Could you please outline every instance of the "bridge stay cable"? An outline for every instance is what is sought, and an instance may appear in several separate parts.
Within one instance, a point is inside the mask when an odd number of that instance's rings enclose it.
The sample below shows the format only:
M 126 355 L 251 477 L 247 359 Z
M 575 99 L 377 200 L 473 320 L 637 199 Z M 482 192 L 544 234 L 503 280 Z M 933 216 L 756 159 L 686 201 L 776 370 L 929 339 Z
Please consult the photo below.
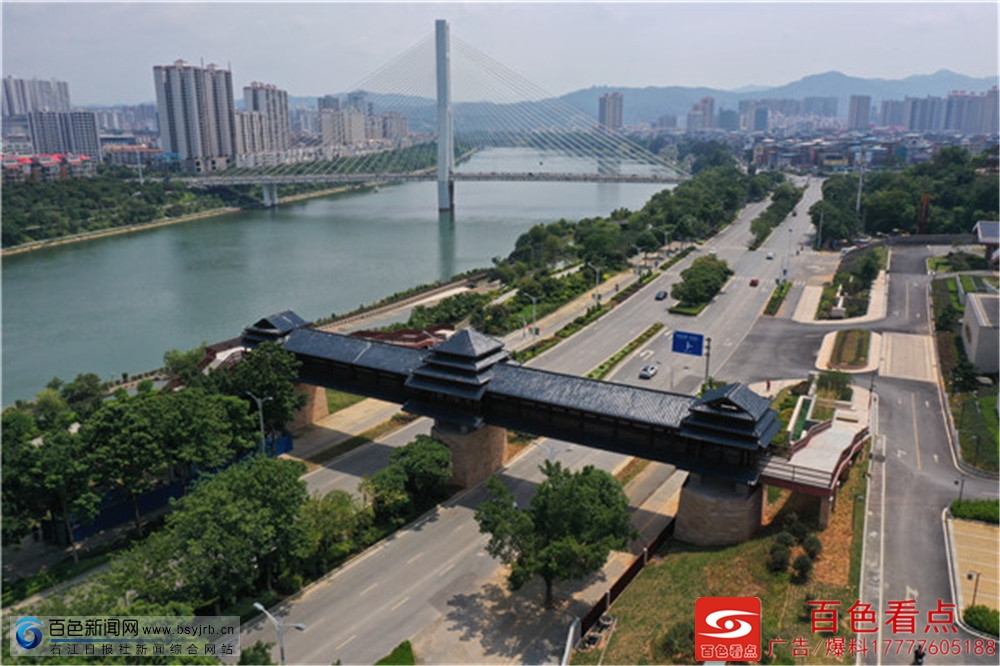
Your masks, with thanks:
M 601 126 L 593 116 L 554 96 L 461 39 L 452 36 L 450 54 L 452 74 L 454 152 L 459 163 L 452 174 L 455 180 L 596 180 L 629 182 L 674 182 L 688 177 L 679 167 L 614 130 Z M 394 113 L 407 117 L 410 133 L 405 140 L 372 139 L 350 146 L 335 138 L 311 147 L 286 151 L 285 155 L 246 158 L 272 164 L 265 166 L 239 166 L 209 176 L 186 179 L 195 186 L 293 182 L 353 183 L 377 181 L 434 180 L 436 172 L 437 139 L 435 77 L 435 38 L 429 35 L 360 81 L 348 92 L 363 92 L 377 114 Z M 492 172 L 472 171 L 460 160 L 477 151 L 489 156 L 491 150 L 509 147 L 537 149 L 541 163 L 512 171 L 510 166 Z M 581 166 L 581 160 L 593 165 L 592 172 Z M 364 108 L 365 122 L 375 122 Z M 503 163 L 503 154 L 497 154 L 498 163 Z

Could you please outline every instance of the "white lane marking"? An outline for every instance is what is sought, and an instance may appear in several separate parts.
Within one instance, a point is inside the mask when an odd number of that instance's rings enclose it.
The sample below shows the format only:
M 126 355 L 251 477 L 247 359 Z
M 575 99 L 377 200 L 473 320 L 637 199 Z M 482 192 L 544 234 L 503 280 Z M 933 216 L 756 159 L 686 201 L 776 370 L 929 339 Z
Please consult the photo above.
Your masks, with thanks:
M 359 595 L 359 596 L 363 596 L 369 592 L 376 587 L 377 587 L 378 583 L 373 583 L 362 591 Z
M 356 638 L 356 634 L 355 634 L 353 635 L 352 635 L 340 644 L 336 646 L 335 650 L 339 650 L 341 649 L 349 643 L 355 638 Z
M 449 564 L 445 567 L 438 573 L 438 577 L 439 577 L 443 576 L 455 567 L 455 563 L 454 562 Z
M 411 564 L 415 561 L 421 557 L 422 557 L 423 553 L 421 552 L 416 555 L 408 560 L 407 559 L 407 564 Z
M 390 607 L 390 610 L 395 611 L 407 602 L 411 597 L 407 596 L 401 599 Z

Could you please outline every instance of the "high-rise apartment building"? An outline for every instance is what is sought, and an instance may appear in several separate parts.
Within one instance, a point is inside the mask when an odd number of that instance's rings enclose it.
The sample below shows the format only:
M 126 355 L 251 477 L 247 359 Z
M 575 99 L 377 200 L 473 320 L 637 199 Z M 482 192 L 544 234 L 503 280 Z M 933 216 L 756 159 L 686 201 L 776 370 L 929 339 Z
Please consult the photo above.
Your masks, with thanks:
M 325 110 L 329 110 L 340 111 L 340 101 L 339 97 L 331 95 L 326 95 L 317 99 L 317 110 L 321 113 Z
M 902 126 L 904 123 L 904 104 L 902 100 L 883 100 L 881 103 L 879 117 L 879 126 L 886 127 Z
M 161 145 L 165 152 L 177 155 L 186 168 L 201 172 L 225 170 L 235 154 L 234 108 L 231 72 L 212 64 L 204 68 L 194 66 L 178 59 L 171 65 L 153 67 L 159 118 Z
M 366 116 L 359 110 L 351 108 L 340 111 L 326 110 L 321 113 L 321 132 L 323 145 L 351 145 L 363 142 L 366 138 Z
M 364 91 L 356 91 L 348 94 L 346 100 L 346 108 L 355 110 L 365 115 L 371 115 L 371 109 Z
M 714 98 L 710 97 L 704 97 L 697 103 L 693 105 L 687 116 L 687 131 L 694 131 L 713 128 L 715 124 L 714 119 Z
M 852 95 L 849 102 L 848 129 L 868 129 L 870 122 L 871 97 L 866 95 Z
M 102 156 L 95 113 L 85 111 L 63 112 L 35 111 L 27 114 L 29 131 L 35 152 L 39 154 L 67 154 L 84 155 L 98 162 Z
M 984 134 L 995 135 L 1000 131 L 1000 108 L 998 108 L 998 95 L 1000 91 L 997 86 L 993 86 L 990 90 L 986 92 L 983 116 L 983 124 L 982 129 Z
M 234 116 L 235 150 L 237 155 L 265 152 L 266 138 L 265 128 L 266 120 L 262 112 L 258 111 L 235 111 Z
M 837 97 L 806 97 L 803 101 L 803 106 L 802 110 L 804 115 L 813 115 L 829 117 L 835 117 L 837 114 L 838 101 Z
M 407 137 L 409 132 L 408 125 L 408 121 L 406 116 L 392 112 L 387 112 L 381 116 L 383 127 L 383 134 L 385 139 L 399 139 Z
M 621 93 L 616 92 L 602 95 L 599 101 L 599 122 L 602 127 L 613 130 L 620 129 L 623 125 L 623 97 Z
M 925 98 L 912 98 L 908 97 L 904 99 L 903 116 L 903 123 L 909 130 L 920 131 L 935 131 L 943 128 L 945 105 L 945 101 L 939 97 L 929 96 Z
M 69 112 L 71 108 L 69 91 L 67 82 L 53 79 L 47 81 L 35 79 L 28 80 L 8 76 L 3 78 L 2 101 L 2 117 L 25 115 L 32 112 L 46 111 L 57 112 Z
M 287 150 L 291 144 L 291 137 L 288 106 L 287 92 L 279 89 L 273 85 L 254 82 L 249 86 L 243 89 L 245 111 L 259 111 L 264 119 L 264 144 L 263 151 L 280 151 Z

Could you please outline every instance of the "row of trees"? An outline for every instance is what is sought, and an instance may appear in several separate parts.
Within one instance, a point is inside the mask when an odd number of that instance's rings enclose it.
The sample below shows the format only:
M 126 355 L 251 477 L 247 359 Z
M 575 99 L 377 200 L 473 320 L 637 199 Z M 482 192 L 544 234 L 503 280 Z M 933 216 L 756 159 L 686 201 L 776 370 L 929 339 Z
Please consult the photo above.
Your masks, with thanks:
M 167 352 L 168 363 L 188 385 L 183 390 L 155 392 L 146 381 L 133 396 L 121 388 L 110 399 L 103 399 L 103 387 L 95 375 L 82 375 L 68 385 L 54 379 L 34 403 L 21 403 L 3 412 L 3 543 L 14 546 L 45 519 L 61 520 L 72 538 L 72 523 L 93 520 L 107 491 L 118 490 L 130 501 L 137 533 L 143 532 L 137 497 L 166 481 L 189 481 L 202 471 L 222 467 L 257 445 L 260 437 L 256 405 L 247 394 L 271 398 L 263 403 L 265 427 L 279 432 L 306 400 L 294 387 L 298 363 L 292 354 L 273 344 L 262 344 L 239 364 L 204 375 L 189 363 L 199 352 Z
M 217 614 L 262 596 L 295 591 L 397 527 L 397 513 L 385 513 L 386 502 L 404 502 L 395 495 L 404 495 L 411 510 L 424 510 L 439 499 L 451 467 L 450 451 L 443 444 L 426 436 L 394 451 L 391 465 L 362 483 L 368 490 L 363 501 L 340 489 L 310 496 L 301 477 L 307 468 L 301 462 L 255 455 L 213 474 L 200 477 L 187 494 L 177 501 L 164 527 L 115 557 L 109 569 L 38 612 L 95 615 L 136 614 L 168 615 L 207 611 Z
M 28 242 L 56 238 L 77 233 L 150 222 L 156 219 L 186 215 L 227 205 L 220 194 L 188 189 L 183 183 L 163 182 L 159 180 L 148 180 L 141 184 L 129 179 L 135 176 L 128 172 L 128 178 L 114 175 L 100 175 L 93 178 L 73 178 L 50 182 L 31 182 L 4 185 L 2 189 L 2 246 L 6 248 Z
M 790 213 L 801 199 L 804 193 L 804 189 L 797 188 L 789 182 L 783 182 L 775 188 L 772 197 L 772 202 L 766 211 L 751 222 L 750 228 L 755 237 L 750 244 L 750 249 L 757 249 L 768 237 L 773 229 L 784 220 L 786 216 Z
M 1000 211 L 1000 193 L 996 185 L 996 175 L 987 171 L 988 157 L 986 153 L 973 157 L 962 147 L 947 147 L 938 152 L 930 161 L 898 172 L 882 171 L 866 174 L 862 190 L 860 216 L 857 207 L 857 175 L 839 175 L 828 178 L 823 185 L 823 199 L 810 207 L 811 220 L 818 228 L 822 219 L 821 237 L 825 246 L 835 240 L 855 238 L 860 233 L 892 232 L 896 230 L 913 233 L 918 231 L 918 221 L 923 195 L 930 195 L 926 232 L 937 234 L 968 234 L 978 220 L 995 219 Z

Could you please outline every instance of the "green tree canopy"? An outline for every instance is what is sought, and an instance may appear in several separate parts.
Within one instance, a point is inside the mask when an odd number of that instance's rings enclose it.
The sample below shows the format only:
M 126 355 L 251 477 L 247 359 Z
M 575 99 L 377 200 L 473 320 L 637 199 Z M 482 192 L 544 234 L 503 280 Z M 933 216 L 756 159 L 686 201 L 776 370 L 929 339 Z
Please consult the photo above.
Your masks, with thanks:
M 517 590 L 536 574 L 546 583 L 546 605 L 552 606 L 553 598 L 552 589 L 554 581 L 581 578 L 602 567 L 612 549 L 623 549 L 634 532 L 629 525 L 628 500 L 619 482 L 608 473 L 589 466 L 578 472 L 565 469 L 557 462 L 547 461 L 541 469 L 547 478 L 539 486 L 530 508 L 522 509 L 517 506 L 509 490 L 494 476 L 487 484 L 492 498 L 481 504 L 475 515 L 481 532 L 490 534 L 487 552 L 511 568 L 509 583 L 512 589 Z
M 235 366 L 214 371 L 209 375 L 208 384 L 221 392 L 247 401 L 251 407 L 251 412 L 256 416 L 257 404 L 249 395 L 250 393 L 263 401 L 264 424 L 271 432 L 279 432 L 294 418 L 295 414 L 305 403 L 307 398 L 296 390 L 298 371 L 301 364 L 292 353 L 275 343 L 265 342 L 249 353 Z

